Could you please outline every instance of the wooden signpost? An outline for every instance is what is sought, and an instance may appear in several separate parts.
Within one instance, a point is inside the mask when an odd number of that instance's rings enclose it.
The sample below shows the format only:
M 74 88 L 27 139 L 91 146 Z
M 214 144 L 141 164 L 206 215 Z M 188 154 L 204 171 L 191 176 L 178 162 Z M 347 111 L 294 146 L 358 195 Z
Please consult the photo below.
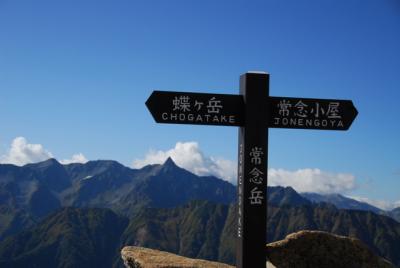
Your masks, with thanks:
M 265 268 L 266 263 L 265 244 L 266 246 L 267 195 L 268 132 L 268 128 L 287 128 L 333 130 L 347 130 L 350 126 L 358 113 L 352 102 L 348 100 L 337 100 L 279 97 L 269 97 L 269 74 L 261 72 L 247 72 L 240 77 L 240 95 L 214 94 L 154 91 L 146 102 L 148 108 L 157 123 L 186 124 L 233 126 L 239 127 L 238 170 L 238 182 L 237 255 L 236 264 L 238 268 Z

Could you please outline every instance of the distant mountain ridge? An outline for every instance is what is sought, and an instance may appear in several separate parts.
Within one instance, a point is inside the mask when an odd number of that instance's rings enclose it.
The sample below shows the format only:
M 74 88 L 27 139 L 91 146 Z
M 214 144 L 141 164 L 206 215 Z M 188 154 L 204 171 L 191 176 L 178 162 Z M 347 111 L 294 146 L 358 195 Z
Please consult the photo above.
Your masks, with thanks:
M 337 208 L 342 209 L 352 210 L 371 211 L 375 213 L 380 215 L 384 215 L 392 218 L 399 222 L 400 222 L 400 207 L 394 209 L 389 211 L 386 211 L 365 202 L 363 202 L 338 194 L 325 194 L 325 195 L 314 193 L 301 193 L 300 195 L 306 199 L 316 204 L 321 203 L 327 203 L 335 205 Z
M 28 227 L 32 226 L 50 213 L 64 207 L 89 207 L 110 208 L 128 217 L 138 209 L 144 207 L 153 207 L 160 208 L 173 207 L 184 204 L 192 200 L 207 200 L 218 203 L 229 204 L 236 200 L 236 187 L 225 181 L 212 176 L 198 176 L 177 166 L 170 158 L 162 165 L 152 165 L 146 166 L 141 169 L 133 169 L 126 167 L 115 161 L 104 160 L 90 161 L 85 164 L 75 164 L 61 165 L 56 159 L 50 159 L 39 163 L 26 165 L 22 167 L 0 164 L 0 239 Z M 277 205 L 287 204 L 296 205 L 306 204 L 310 202 L 302 197 L 289 187 L 268 187 L 269 203 Z
M 0 239 L 34 225 L 50 213 L 65 207 L 90 207 L 109 208 L 128 217 L 138 209 L 144 207 L 166 208 L 181 205 L 193 200 L 207 200 L 218 203 L 229 204 L 236 200 L 236 187 L 227 182 L 212 176 L 198 176 L 177 166 L 172 159 L 168 159 L 163 165 L 152 165 L 146 166 L 141 169 L 133 169 L 126 167 L 115 161 L 106 160 L 90 161 L 84 164 L 78 163 L 63 165 L 53 158 L 45 161 L 20 167 L 7 164 L 0 164 Z M 331 203 L 339 208 L 368 210 L 383 214 L 380 210 L 370 205 L 338 195 L 324 196 L 312 193 L 300 195 L 290 187 L 268 187 L 268 202 L 272 205 L 302 205 L 323 202 Z M 400 216 L 399 212 L 395 210 L 388 214 L 399 221 Z
M 383 210 L 376 207 L 367 203 L 359 201 L 356 200 L 339 194 L 325 194 L 325 195 L 314 193 L 301 193 L 301 197 L 302 196 L 307 199 L 314 203 L 329 203 L 335 205 L 337 208 L 342 209 L 358 210 L 371 211 L 378 214 L 383 214 L 384 212 Z
M 389 212 L 389 216 L 393 218 L 399 222 L 400 222 L 400 207 L 399 207 L 397 208 L 396 208 L 392 210 Z
M 32 226 L 41 219 L 50 213 L 63 207 L 92 207 L 109 208 L 128 216 L 141 207 L 173 207 L 195 199 L 209 200 L 214 202 L 228 204 L 234 201 L 236 197 L 236 188 L 228 182 L 212 177 L 199 177 L 175 165 L 171 159 L 167 160 L 163 165 L 150 165 L 138 170 L 128 168 L 115 161 L 90 161 L 85 164 L 76 164 L 62 165 L 53 158 L 43 162 L 18 167 L 13 165 L 0 165 L 0 239 L 5 236 L 19 231 L 26 227 Z

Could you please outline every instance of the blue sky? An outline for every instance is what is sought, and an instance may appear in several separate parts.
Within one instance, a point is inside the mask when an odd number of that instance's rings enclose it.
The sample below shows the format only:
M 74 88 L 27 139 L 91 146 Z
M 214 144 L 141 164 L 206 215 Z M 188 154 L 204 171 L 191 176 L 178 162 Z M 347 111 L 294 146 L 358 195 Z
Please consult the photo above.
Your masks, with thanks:
M 0 0 L 0 151 L 4 163 L 8 156 L 11 144 L 16 137 L 25 137 L 27 144 L 39 144 L 58 159 L 69 159 L 73 154 L 82 153 L 88 159 L 113 159 L 132 166 L 132 161 L 146 158 L 150 149 L 165 152 L 175 147 L 176 142 L 197 142 L 198 148 L 209 161 L 217 159 L 235 162 L 237 157 L 237 128 L 221 127 L 155 124 L 144 104 L 153 89 L 166 90 L 237 94 L 239 75 L 250 70 L 266 71 L 271 74 L 270 94 L 276 96 L 352 99 L 360 113 L 348 132 L 271 129 L 269 143 L 269 167 L 293 172 L 308 169 L 319 169 L 335 182 L 342 173 L 353 176 L 351 188 L 337 188 L 348 195 L 390 202 L 400 201 L 400 163 L 398 159 L 400 130 L 398 104 L 400 97 L 400 2 L 391 0 L 225 1 L 93 1 Z

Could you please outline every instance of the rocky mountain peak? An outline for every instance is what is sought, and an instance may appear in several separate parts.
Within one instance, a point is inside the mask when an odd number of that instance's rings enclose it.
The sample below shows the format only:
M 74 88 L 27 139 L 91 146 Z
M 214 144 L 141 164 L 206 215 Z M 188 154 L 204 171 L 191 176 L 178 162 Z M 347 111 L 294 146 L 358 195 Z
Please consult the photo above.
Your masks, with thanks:
M 161 169 L 161 170 L 163 173 L 174 172 L 181 170 L 183 170 L 179 167 L 178 167 L 171 157 L 168 157 L 166 161 L 162 164 Z
M 41 169 L 45 169 L 55 167 L 62 167 L 62 165 L 54 158 L 50 158 L 46 160 L 41 162 L 29 164 L 28 164 L 23 167 L 27 167 Z
M 177 166 L 171 157 L 168 157 L 166 161 L 164 162 L 163 166 L 166 167 L 177 167 Z

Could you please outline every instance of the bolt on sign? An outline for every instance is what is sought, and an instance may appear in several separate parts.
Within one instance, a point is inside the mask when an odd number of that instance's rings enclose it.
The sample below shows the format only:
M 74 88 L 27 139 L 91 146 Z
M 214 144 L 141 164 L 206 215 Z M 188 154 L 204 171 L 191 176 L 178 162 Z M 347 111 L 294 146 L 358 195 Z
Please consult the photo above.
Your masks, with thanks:
M 269 128 L 317 129 L 322 130 L 348 130 L 358 113 L 352 102 L 348 100 L 318 99 L 283 97 L 269 97 L 269 74 L 262 72 L 249 72 L 240 76 L 240 95 L 180 92 L 154 91 L 145 103 L 157 123 L 210 125 L 239 127 L 238 158 L 238 188 L 237 207 L 238 211 L 237 226 L 237 257 L 236 262 L 238 268 L 265 268 L 266 262 L 265 247 L 266 243 L 267 217 L 267 201 L 266 190 L 267 186 L 268 134 Z

